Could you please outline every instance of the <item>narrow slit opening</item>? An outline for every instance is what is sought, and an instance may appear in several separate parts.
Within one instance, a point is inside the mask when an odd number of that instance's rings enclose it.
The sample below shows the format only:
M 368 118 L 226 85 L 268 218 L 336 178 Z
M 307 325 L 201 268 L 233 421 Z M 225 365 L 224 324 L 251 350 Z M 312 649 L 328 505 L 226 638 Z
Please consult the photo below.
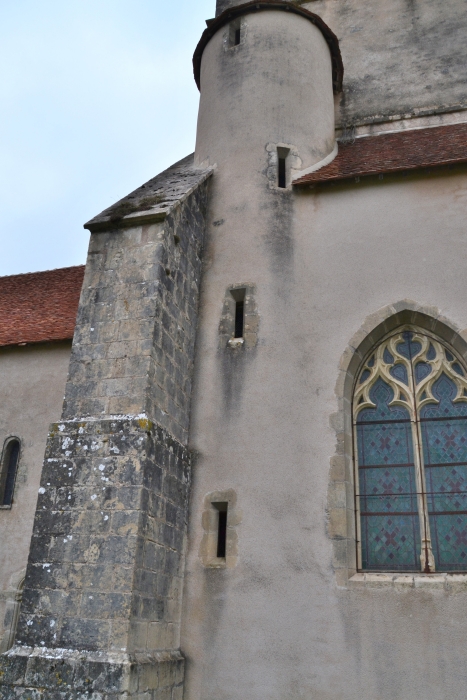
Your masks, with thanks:
M 278 161 L 278 188 L 286 188 L 286 159 L 279 156 Z
M 287 160 L 289 153 L 289 149 L 278 147 L 277 150 L 277 159 L 278 166 L 277 179 L 277 183 L 279 188 L 287 188 Z
M 226 555 L 227 524 L 228 504 L 227 502 L 212 503 L 218 512 L 218 521 L 217 544 L 217 548 L 216 557 L 225 559 Z
M 245 295 L 246 291 L 245 288 L 231 289 L 231 294 L 235 303 L 234 317 L 233 338 L 237 339 L 241 339 L 244 337 L 245 315 Z
M 229 43 L 230 47 L 238 46 L 241 42 L 241 21 L 242 20 L 238 19 L 230 23 L 229 28 Z
M 243 338 L 244 330 L 244 301 L 236 301 L 235 316 L 235 338 Z

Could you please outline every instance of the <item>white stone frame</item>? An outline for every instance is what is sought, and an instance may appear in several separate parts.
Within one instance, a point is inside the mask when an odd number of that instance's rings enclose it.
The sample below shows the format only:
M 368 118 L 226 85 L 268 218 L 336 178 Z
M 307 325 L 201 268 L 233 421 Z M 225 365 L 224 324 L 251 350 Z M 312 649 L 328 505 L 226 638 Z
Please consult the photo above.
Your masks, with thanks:
M 467 574 L 412 574 L 408 575 L 357 573 L 357 554 L 356 533 L 352 423 L 352 401 L 355 381 L 360 368 L 370 350 L 375 347 L 390 333 L 402 326 L 412 325 L 438 336 L 443 341 L 467 364 L 467 329 L 458 328 L 435 307 L 422 306 L 411 300 L 403 300 L 398 303 L 386 306 L 367 317 L 361 327 L 355 334 L 341 357 L 335 391 L 339 410 L 330 417 L 331 427 L 336 431 L 336 450 L 330 461 L 330 478 L 328 491 L 327 530 L 333 546 L 333 566 L 338 587 L 346 587 L 356 585 L 396 585 L 400 581 L 402 585 L 430 585 L 431 581 L 438 587 L 449 588 L 454 585 L 467 588 Z

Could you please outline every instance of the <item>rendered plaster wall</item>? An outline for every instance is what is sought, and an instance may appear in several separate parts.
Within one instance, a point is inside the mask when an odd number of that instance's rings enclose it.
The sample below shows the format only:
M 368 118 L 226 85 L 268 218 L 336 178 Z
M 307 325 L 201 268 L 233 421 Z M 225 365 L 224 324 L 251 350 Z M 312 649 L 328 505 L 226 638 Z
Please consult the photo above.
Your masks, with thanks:
M 336 122 L 338 126 L 357 124 L 373 120 L 384 121 L 392 116 L 417 114 L 435 111 L 446 111 L 467 108 L 467 86 L 465 81 L 467 16 L 464 0 L 374 0 L 370 3 L 359 0 L 314 0 L 301 6 L 321 16 L 338 37 L 344 64 L 344 90 L 336 99 Z
M 49 424 L 60 416 L 70 356 L 71 343 L 66 343 L 32 345 L 24 347 L 2 348 L 0 352 L 0 382 L 2 399 L 0 403 L 0 447 L 9 436 L 17 436 L 22 443 L 13 501 L 11 509 L 0 509 L 0 641 L 4 634 L 4 622 L 6 601 L 12 597 L 11 584 L 16 585 L 22 571 L 26 568 L 42 465 Z
M 331 508 L 345 511 L 337 536 L 346 537 L 345 507 L 352 493 L 334 493 L 334 504 L 329 499 L 331 461 L 336 453 L 336 436 L 343 428 L 336 391 L 342 355 L 367 318 L 382 308 L 409 298 L 467 330 L 465 255 L 466 235 L 467 173 L 460 170 L 372 180 L 300 192 L 272 191 L 267 184 L 252 193 L 248 210 L 230 209 L 221 191 L 213 200 L 209 220 L 224 223 L 210 227 L 203 284 L 191 440 L 198 457 L 193 479 L 181 646 L 187 660 L 185 700 L 296 700 L 306 698 L 327 700 L 409 700 L 464 696 L 466 679 L 464 640 L 467 634 L 467 592 L 461 583 L 449 584 L 443 579 L 398 585 L 374 582 L 360 589 L 344 582 L 345 552 L 337 553 L 328 527 Z M 259 319 L 257 343 L 253 349 L 219 348 L 219 324 L 227 288 L 243 284 L 255 285 L 255 300 Z M 206 495 L 229 492 L 235 494 L 236 562 L 206 567 L 204 551 Z

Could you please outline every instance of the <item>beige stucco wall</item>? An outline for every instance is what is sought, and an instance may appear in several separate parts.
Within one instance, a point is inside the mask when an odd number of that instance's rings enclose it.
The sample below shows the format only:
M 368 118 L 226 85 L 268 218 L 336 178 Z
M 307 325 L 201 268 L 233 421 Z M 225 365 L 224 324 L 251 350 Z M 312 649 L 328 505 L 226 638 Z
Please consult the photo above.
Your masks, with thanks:
M 53 344 L 41 344 L 22 347 L 4 348 L 0 349 L 0 381 L 1 391 L 0 414 L 0 449 L 8 436 L 16 436 L 22 441 L 12 509 L 0 509 L 0 644 L 4 633 L 5 604 L 11 597 L 11 586 L 20 582 L 16 580 L 26 566 L 41 471 L 49 424 L 60 417 L 70 355 L 71 343 L 66 342 Z
M 271 191 L 267 185 L 251 193 L 248 211 L 238 209 L 233 216 L 215 184 L 210 221 L 225 221 L 209 229 L 202 297 L 191 442 L 198 454 L 192 497 L 181 647 L 187 658 L 186 700 L 329 700 L 417 700 L 421 698 L 464 697 L 466 679 L 467 591 L 441 583 L 427 588 L 389 585 L 358 587 L 346 584 L 337 568 L 327 520 L 330 461 L 336 452 L 336 416 L 341 405 L 335 392 L 343 353 L 366 319 L 381 308 L 408 297 L 424 307 L 435 307 L 458 328 L 467 329 L 466 238 L 467 173 L 460 171 L 371 180 L 298 193 Z M 223 568 L 205 567 L 202 560 L 202 515 L 206 494 L 231 490 L 236 493 L 237 564 Z M 226 289 L 230 284 L 255 284 L 259 322 L 257 346 L 252 350 L 219 349 L 219 322 Z

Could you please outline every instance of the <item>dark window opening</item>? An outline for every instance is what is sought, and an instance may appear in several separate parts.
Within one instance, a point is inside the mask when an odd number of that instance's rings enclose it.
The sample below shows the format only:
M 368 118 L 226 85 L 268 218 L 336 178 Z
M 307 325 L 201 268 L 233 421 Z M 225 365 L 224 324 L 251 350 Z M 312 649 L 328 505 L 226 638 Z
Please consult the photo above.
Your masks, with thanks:
M 228 503 L 226 502 L 220 502 L 216 503 L 213 503 L 213 505 L 218 511 L 218 525 L 217 548 L 217 554 L 216 554 L 218 558 L 225 558 L 226 556 L 227 523 Z
M 20 447 L 20 442 L 16 439 L 12 439 L 5 445 L 3 461 L 0 477 L 0 505 L 7 506 L 12 504 Z
M 233 317 L 233 326 L 230 333 L 231 337 L 238 339 L 244 338 L 244 329 L 245 323 L 244 319 L 245 313 L 245 300 L 246 288 L 238 288 L 236 289 L 231 289 L 230 292 L 235 303 L 234 310 L 231 306 Z
M 288 165 L 287 160 L 289 155 L 290 149 L 283 147 L 278 147 L 277 150 L 278 167 L 277 178 L 278 176 L 277 183 L 279 188 L 287 188 L 287 167 Z
M 278 161 L 278 188 L 286 188 L 286 159 L 279 156 Z
M 236 302 L 235 315 L 235 338 L 242 338 L 244 333 L 244 301 L 242 300 Z
M 242 20 L 238 19 L 230 23 L 229 30 L 229 43 L 230 47 L 238 46 L 241 42 L 241 21 Z

